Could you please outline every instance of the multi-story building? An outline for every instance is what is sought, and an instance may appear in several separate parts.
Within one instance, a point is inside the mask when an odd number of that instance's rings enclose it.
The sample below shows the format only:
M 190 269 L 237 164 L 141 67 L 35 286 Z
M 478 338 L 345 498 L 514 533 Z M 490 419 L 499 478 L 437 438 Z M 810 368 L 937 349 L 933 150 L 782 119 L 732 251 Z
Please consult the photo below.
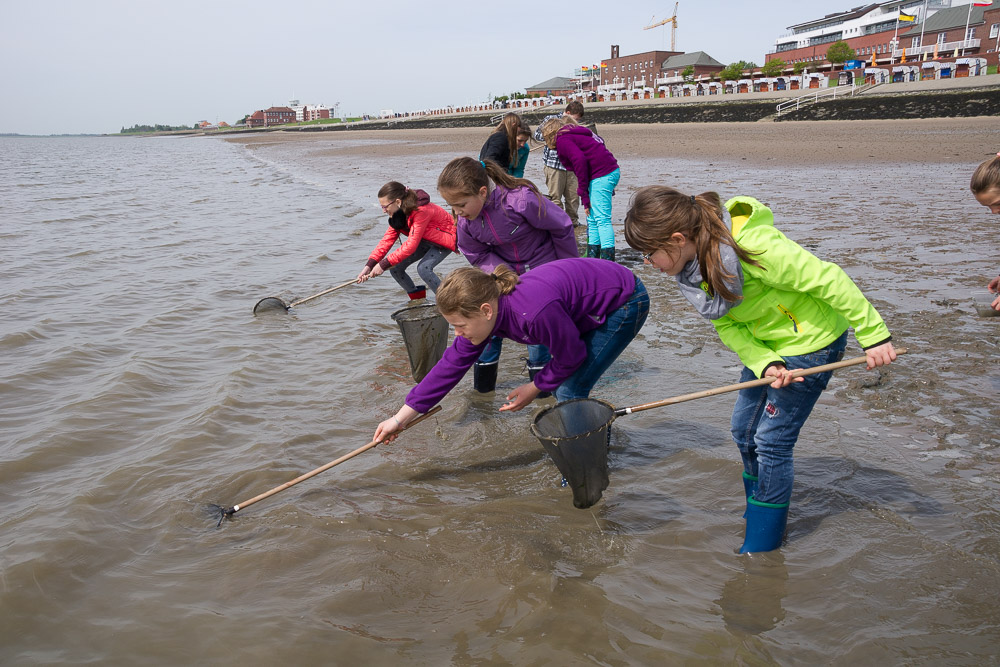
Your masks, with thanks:
M 596 84 L 603 87 L 611 87 L 627 89 L 651 87 L 655 79 L 661 75 L 663 63 L 672 56 L 682 55 L 683 52 L 667 51 L 650 51 L 633 55 L 621 56 L 619 46 L 611 45 L 611 57 L 603 61 L 599 67 L 600 73 L 596 80 Z
M 833 68 L 826 60 L 826 50 L 833 42 L 844 41 L 855 50 L 858 59 L 878 64 L 897 63 L 902 56 L 903 47 L 907 45 L 907 56 L 911 55 L 913 47 L 913 33 L 925 30 L 935 21 L 951 24 L 956 16 L 961 15 L 961 24 L 953 29 L 964 31 L 967 16 L 982 23 L 983 7 L 972 7 L 973 0 L 892 0 L 888 2 L 873 3 L 788 27 L 789 32 L 777 38 L 774 51 L 765 55 L 765 61 L 779 58 L 790 65 L 797 63 L 811 63 L 811 69 Z M 949 30 L 934 29 L 935 35 L 940 32 Z M 940 12 L 943 16 L 935 18 Z

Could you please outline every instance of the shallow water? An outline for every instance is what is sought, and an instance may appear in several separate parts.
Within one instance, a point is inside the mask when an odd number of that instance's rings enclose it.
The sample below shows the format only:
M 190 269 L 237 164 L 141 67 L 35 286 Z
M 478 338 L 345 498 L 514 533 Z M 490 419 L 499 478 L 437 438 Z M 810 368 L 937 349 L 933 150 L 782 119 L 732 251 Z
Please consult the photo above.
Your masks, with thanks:
M 774 208 L 778 227 L 807 248 L 845 268 L 872 299 L 909 355 L 886 371 L 841 370 L 802 431 L 786 546 L 770 555 L 735 556 L 743 530 L 740 465 L 727 431 L 731 395 L 620 417 L 613 426 L 610 487 L 596 507 L 578 511 L 529 429 L 530 413 L 498 413 L 502 392 L 525 381 L 518 346 L 506 346 L 497 395 L 475 395 L 465 382 L 443 402 L 443 411 L 400 438 L 242 511 L 218 529 L 208 506 L 238 503 L 366 444 L 379 421 L 394 412 L 412 384 L 392 313 L 406 298 L 389 277 L 340 290 L 279 316 L 253 317 L 252 304 L 270 294 L 292 301 L 352 278 L 385 228 L 374 193 L 393 177 L 429 191 L 451 154 L 401 155 L 392 161 L 336 154 L 355 139 L 334 137 L 322 142 L 231 144 L 216 139 L 0 138 L 0 269 L 6 314 L 0 321 L 0 425 L 5 436 L 0 458 L 0 663 L 223 664 L 291 663 L 542 664 L 993 663 L 1000 640 L 1000 483 L 998 417 L 1000 318 L 978 318 L 969 297 L 996 269 L 996 223 L 966 192 L 970 165 L 908 164 L 897 170 L 855 166 L 788 168 L 766 164 L 620 159 L 624 176 L 614 204 L 619 222 L 634 187 L 660 181 L 688 191 L 754 195 Z M 622 255 L 643 278 L 654 300 L 649 322 L 593 394 L 619 407 L 736 382 L 739 364 L 663 278 Z M 540 162 L 533 156 L 526 175 L 542 183 Z M 441 269 L 464 264 L 454 255 Z

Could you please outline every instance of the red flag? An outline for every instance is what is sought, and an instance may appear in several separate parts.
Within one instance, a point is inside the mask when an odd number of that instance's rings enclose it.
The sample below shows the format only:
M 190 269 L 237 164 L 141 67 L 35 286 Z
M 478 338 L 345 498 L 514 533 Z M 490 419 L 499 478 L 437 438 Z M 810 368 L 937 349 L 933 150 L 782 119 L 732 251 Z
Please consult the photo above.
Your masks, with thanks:
M 975 2 L 975 1 L 971 4 L 974 6 L 989 6 L 993 3 L 991 2 Z

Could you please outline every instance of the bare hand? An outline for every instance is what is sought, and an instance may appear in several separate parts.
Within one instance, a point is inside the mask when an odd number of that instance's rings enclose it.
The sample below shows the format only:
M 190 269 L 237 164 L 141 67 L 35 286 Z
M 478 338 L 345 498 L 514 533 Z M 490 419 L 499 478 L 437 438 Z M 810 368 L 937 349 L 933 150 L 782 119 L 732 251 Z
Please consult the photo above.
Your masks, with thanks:
M 1000 275 L 992 279 L 988 285 L 988 290 L 995 293 L 1000 292 Z
M 370 275 L 372 277 L 376 277 L 380 275 L 384 272 L 380 264 L 376 264 L 372 269 Z
M 397 412 L 394 416 L 380 423 L 377 428 L 373 436 L 373 442 L 391 441 L 395 440 L 399 432 L 403 430 L 407 424 L 415 418 L 419 413 L 408 405 L 404 404 Z
M 535 386 L 533 382 L 529 382 L 514 389 L 506 397 L 508 402 L 499 409 L 501 411 L 518 411 L 532 402 L 537 397 L 540 392 L 539 388 Z
M 803 382 L 805 378 L 799 377 L 793 377 L 788 369 L 782 364 L 776 364 L 769 367 L 764 373 L 764 377 L 774 377 L 775 381 L 769 386 L 776 389 L 784 388 L 793 382 Z
M 359 284 L 364 282 L 370 278 L 369 272 L 369 268 L 367 266 L 357 275 L 356 282 Z
M 897 355 L 891 342 L 887 342 L 875 347 L 870 348 L 866 350 L 867 365 L 866 367 L 870 370 L 878 366 L 887 365 L 896 359 Z

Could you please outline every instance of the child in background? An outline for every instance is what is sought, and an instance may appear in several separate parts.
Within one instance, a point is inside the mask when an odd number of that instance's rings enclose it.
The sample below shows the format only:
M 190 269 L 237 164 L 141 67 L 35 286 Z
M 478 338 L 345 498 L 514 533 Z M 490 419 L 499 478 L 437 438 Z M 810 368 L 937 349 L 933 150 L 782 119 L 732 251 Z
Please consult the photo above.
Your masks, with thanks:
M 466 157 L 453 160 L 444 168 L 438 179 L 438 191 L 457 215 L 457 247 L 472 265 L 491 273 L 499 264 L 505 264 L 519 274 L 557 259 L 579 257 L 571 223 L 565 212 L 540 194 L 534 184 L 527 180 L 512 177 L 491 160 L 481 161 Z M 483 350 L 483 356 L 474 367 L 474 387 L 482 393 L 494 391 L 502 340 L 498 338 Z M 528 369 L 531 377 L 548 362 L 549 354 L 543 345 L 529 345 Z
M 542 133 L 547 146 L 556 150 L 562 164 L 576 175 L 578 182 L 577 192 L 586 211 L 588 226 L 588 257 L 598 257 L 615 261 L 615 241 L 611 218 L 613 193 L 620 179 L 620 172 L 617 161 L 605 145 L 603 140 L 590 130 L 577 124 L 571 115 L 565 114 L 561 117 L 550 120 L 543 126 Z
M 518 148 L 517 143 L 517 136 L 522 124 L 521 117 L 517 114 L 512 112 L 504 115 L 500 123 L 482 146 L 479 157 L 481 161 L 491 160 L 508 173 L 516 166 Z
M 1000 214 L 1000 152 L 997 156 L 980 164 L 971 178 L 970 189 L 979 203 L 989 208 L 992 214 Z M 987 289 L 995 294 L 1000 292 L 1000 276 L 996 276 L 988 284 Z M 991 306 L 994 310 L 1000 311 L 1000 293 L 996 298 L 992 301 Z
M 397 431 L 409 421 L 436 405 L 462 378 L 494 337 L 506 337 L 521 343 L 547 346 L 552 356 L 531 381 L 512 390 L 500 411 L 517 411 L 530 404 L 542 391 L 554 391 L 558 401 L 588 397 L 594 384 L 634 338 L 643 325 L 648 314 L 649 300 L 642 282 L 628 269 L 612 262 L 575 259 L 552 261 L 521 276 L 502 264 L 488 274 L 475 267 L 460 268 L 448 274 L 436 296 L 439 310 L 456 331 L 454 341 L 431 371 L 408 393 L 404 404 L 394 416 L 380 423 L 373 438 L 377 441 Z
M 516 141 L 516 146 L 517 150 L 516 155 L 515 162 L 507 172 L 516 178 L 523 178 L 526 164 L 531 149 L 528 143 L 532 133 L 529 125 L 522 122 L 517 132 Z
M 389 227 L 371 254 L 365 266 L 357 276 L 357 282 L 362 283 L 389 270 L 390 274 L 407 293 L 411 300 L 426 298 L 426 286 L 416 285 L 406 272 L 407 267 L 419 260 L 417 273 L 435 293 L 441 281 L 433 269 L 450 253 L 456 251 L 456 232 L 453 218 L 441 207 L 430 202 L 430 196 L 423 190 L 411 190 L 399 182 L 393 181 L 384 185 L 378 192 L 378 199 L 383 211 L 389 215 Z M 407 236 L 406 240 L 396 252 L 388 253 L 400 235 Z
M 774 228 L 772 211 L 752 197 L 736 197 L 724 204 L 732 219 L 732 233 L 725 223 L 723 205 L 715 192 L 692 196 L 661 185 L 640 188 L 624 221 L 627 244 L 644 254 L 645 261 L 676 279 L 682 294 L 714 326 L 725 345 L 738 354 L 744 365 L 741 381 L 773 376 L 773 384 L 740 391 L 732 413 L 732 434 L 744 462 L 743 480 L 747 499 L 746 534 L 740 553 L 769 551 L 779 547 L 784 533 L 793 483 L 793 449 L 800 430 L 830 378 L 831 372 L 791 379 L 790 370 L 817 366 L 841 359 L 846 345 L 848 327 L 853 327 L 858 341 L 865 349 L 869 368 L 888 364 L 896 358 L 889 331 L 874 308 L 840 266 L 820 260 Z

